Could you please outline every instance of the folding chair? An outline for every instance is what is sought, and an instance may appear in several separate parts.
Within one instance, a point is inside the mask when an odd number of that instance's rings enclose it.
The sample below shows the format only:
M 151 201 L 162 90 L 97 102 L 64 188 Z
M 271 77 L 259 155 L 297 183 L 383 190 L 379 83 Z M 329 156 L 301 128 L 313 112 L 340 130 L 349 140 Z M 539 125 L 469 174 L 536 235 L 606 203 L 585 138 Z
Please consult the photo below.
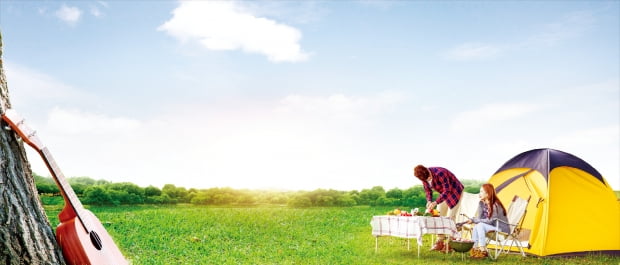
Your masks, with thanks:
M 522 244 L 518 238 L 520 233 L 523 220 L 525 216 L 530 197 L 526 200 L 519 197 L 520 196 L 515 195 L 509 208 L 507 211 L 507 216 L 509 228 L 509 233 L 499 232 L 499 222 L 506 223 L 503 221 L 498 219 L 496 231 L 490 231 L 486 234 L 487 240 L 487 245 L 493 241 L 495 245 L 495 249 L 493 254 L 489 256 L 494 260 L 504 251 L 508 253 L 512 246 L 518 247 L 522 256 L 525 257 Z
M 478 194 L 463 192 L 460 199 L 459 213 L 457 214 L 455 222 L 458 224 L 457 228 L 461 233 L 461 238 L 471 238 L 473 225 L 469 224 L 464 224 L 464 222 L 473 217 L 476 216 L 480 199 Z

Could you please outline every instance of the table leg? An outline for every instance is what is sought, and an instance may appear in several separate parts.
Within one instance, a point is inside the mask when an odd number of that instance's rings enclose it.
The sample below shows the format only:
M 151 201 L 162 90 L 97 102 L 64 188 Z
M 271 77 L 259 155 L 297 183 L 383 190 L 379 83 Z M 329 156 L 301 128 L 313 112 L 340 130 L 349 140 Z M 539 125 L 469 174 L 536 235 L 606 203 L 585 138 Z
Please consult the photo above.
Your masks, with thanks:
M 419 259 L 420 256 L 420 245 L 419 244 L 415 244 L 417 245 L 417 255 Z
M 379 252 L 378 251 L 378 237 L 375 237 L 375 253 Z

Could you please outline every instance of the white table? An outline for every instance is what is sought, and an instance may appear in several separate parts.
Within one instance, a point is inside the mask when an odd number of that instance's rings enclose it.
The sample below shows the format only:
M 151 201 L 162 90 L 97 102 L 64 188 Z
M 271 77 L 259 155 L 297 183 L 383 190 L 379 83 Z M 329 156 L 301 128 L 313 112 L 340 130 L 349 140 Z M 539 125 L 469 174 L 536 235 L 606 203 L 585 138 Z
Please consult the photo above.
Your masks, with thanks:
M 375 236 L 375 251 L 378 251 L 378 237 L 383 236 L 393 236 L 408 239 L 408 250 L 409 248 L 409 239 L 416 238 L 418 245 L 418 258 L 420 253 L 420 246 L 422 246 L 422 236 L 425 234 L 443 234 L 449 236 L 458 237 L 458 232 L 454 221 L 447 217 L 413 216 L 392 216 L 386 215 L 384 216 L 373 216 L 371 221 L 372 231 L 372 235 Z

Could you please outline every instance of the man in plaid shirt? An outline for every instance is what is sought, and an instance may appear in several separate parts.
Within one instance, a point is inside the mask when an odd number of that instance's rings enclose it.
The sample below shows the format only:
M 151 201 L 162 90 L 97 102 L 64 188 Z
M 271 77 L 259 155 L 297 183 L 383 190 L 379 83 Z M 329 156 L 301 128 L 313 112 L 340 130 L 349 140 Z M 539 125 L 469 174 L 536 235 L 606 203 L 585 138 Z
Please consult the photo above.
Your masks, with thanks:
M 464 188 L 463 184 L 459 181 L 453 173 L 446 169 L 441 167 L 426 167 L 422 165 L 419 165 L 414 168 L 414 175 L 422 181 L 426 195 L 427 202 L 426 206 L 427 210 L 437 207 L 442 216 L 448 216 L 454 221 L 460 205 L 460 199 Z M 441 235 L 438 235 L 438 240 L 432 250 L 444 250 L 445 245 L 444 242 L 445 236 Z M 433 202 L 432 198 L 433 189 L 439 193 L 439 197 Z

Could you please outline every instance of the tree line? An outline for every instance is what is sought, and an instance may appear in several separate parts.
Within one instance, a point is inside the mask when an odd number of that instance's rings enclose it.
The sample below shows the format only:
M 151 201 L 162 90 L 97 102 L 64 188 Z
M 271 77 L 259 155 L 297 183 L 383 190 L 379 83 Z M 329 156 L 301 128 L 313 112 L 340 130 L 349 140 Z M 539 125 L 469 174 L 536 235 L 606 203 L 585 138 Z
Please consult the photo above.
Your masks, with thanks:
M 424 207 L 426 200 L 423 185 L 416 185 L 407 189 L 393 188 L 386 191 L 382 186 L 376 186 L 369 189 L 342 191 L 331 189 L 318 189 L 311 191 L 287 191 L 265 190 L 235 189 L 229 187 L 201 189 L 178 187 L 173 184 L 165 184 L 161 189 L 155 186 L 141 187 L 135 184 L 128 182 L 115 183 L 104 180 L 97 180 L 87 177 L 74 177 L 66 179 L 83 203 L 93 205 L 121 205 L 144 204 L 167 204 L 186 203 L 198 205 L 249 205 L 266 204 L 287 205 L 293 207 L 346 207 L 362 205 L 377 206 L 410 207 Z M 49 177 L 44 177 L 34 174 L 35 183 L 38 193 L 43 197 L 52 197 L 60 195 L 60 191 L 54 180 Z M 466 191 L 477 194 L 482 182 L 473 180 L 462 180 Z

